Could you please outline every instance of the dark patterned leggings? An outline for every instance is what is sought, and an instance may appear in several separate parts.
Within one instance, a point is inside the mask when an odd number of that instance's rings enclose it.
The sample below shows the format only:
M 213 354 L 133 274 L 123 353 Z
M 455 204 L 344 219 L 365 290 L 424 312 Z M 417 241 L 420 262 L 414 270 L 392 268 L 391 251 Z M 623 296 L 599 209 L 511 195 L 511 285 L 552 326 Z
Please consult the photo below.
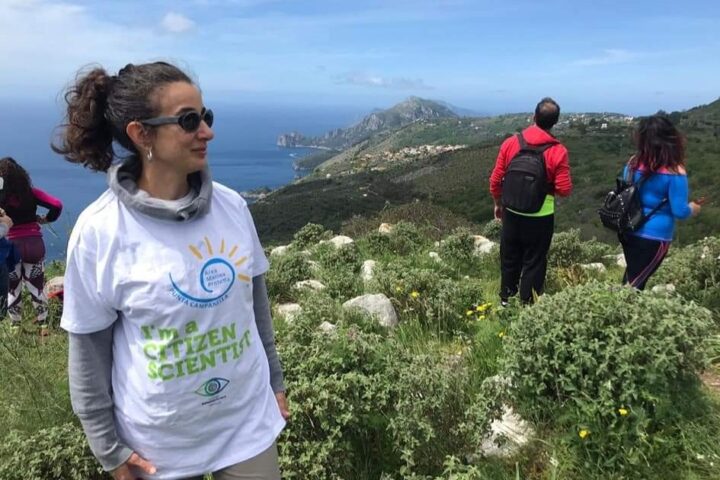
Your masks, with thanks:
M 41 237 L 27 237 L 12 240 L 21 255 L 22 261 L 16 265 L 14 270 L 9 273 L 8 313 L 12 323 L 20 323 L 22 316 L 22 291 L 24 286 L 29 293 L 36 313 L 36 323 L 45 324 L 48 314 L 47 299 L 43 290 L 44 286 L 44 266 L 45 246 Z

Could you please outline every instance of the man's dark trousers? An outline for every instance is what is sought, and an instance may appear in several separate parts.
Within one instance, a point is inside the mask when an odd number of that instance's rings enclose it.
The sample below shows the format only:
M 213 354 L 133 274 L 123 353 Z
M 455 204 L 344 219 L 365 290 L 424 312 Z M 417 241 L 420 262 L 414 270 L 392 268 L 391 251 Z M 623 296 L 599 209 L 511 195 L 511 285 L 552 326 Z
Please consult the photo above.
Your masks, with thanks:
M 500 248 L 501 262 L 501 300 L 505 302 L 519 291 L 521 302 L 532 303 L 534 293 L 540 295 L 543 291 L 547 266 L 547 255 L 551 244 L 554 226 L 554 215 L 531 217 L 521 215 L 505 210 L 503 216 Z

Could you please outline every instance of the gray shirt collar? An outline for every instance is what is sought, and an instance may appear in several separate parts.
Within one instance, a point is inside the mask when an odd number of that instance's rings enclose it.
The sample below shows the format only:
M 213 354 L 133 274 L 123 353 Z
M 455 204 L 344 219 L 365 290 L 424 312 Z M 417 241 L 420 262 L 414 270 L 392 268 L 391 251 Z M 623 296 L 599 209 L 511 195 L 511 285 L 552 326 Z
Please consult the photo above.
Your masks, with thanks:
M 179 204 L 160 202 L 141 194 L 138 190 L 137 183 L 142 166 L 133 156 L 121 162 L 114 164 L 109 168 L 107 173 L 109 187 L 126 207 L 158 219 L 178 221 L 186 221 L 201 217 L 209 211 L 212 192 L 212 180 L 207 166 L 202 170 L 188 175 L 192 197 L 190 201 Z

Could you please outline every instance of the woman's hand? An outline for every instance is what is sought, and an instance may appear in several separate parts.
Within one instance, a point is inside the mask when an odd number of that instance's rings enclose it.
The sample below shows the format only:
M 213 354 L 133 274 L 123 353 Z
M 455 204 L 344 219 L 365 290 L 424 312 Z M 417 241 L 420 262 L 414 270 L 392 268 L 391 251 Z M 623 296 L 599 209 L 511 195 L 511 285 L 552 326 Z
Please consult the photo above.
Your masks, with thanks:
M 11 218 L 6 215 L 5 215 L 4 211 L 0 213 L 0 222 L 5 224 L 8 228 L 8 229 L 12 227 L 13 226 L 13 222 Z
M 290 415 L 287 398 L 286 397 L 285 392 L 279 392 L 275 394 L 276 398 L 281 414 L 285 420 L 289 419 Z
M 112 474 L 114 480 L 137 480 L 137 477 L 131 471 L 131 467 L 135 467 L 143 472 L 150 474 L 156 473 L 156 468 L 148 461 L 144 459 L 137 454 L 133 452 L 127 461 L 122 465 L 113 471 Z
M 694 217 L 700 214 L 701 208 L 701 204 L 695 201 L 691 201 L 689 205 L 691 209 L 691 215 Z

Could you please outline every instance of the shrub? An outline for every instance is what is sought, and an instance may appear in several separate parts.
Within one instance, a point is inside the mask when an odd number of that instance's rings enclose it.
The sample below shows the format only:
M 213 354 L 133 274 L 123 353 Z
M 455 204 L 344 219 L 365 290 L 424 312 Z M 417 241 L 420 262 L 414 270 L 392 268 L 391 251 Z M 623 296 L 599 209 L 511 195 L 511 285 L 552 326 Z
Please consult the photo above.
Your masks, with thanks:
M 548 256 L 548 264 L 551 268 L 556 267 L 568 267 L 577 264 L 600 261 L 604 255 L 612 253 L 612 248 L 608 245 L 595 240 L 585 241 L 581 241 L 579 228 L 566 231 L 554 234 L 550 249 Z
M 7 480 L 41 479 L 46 480 L 102 480 L 111 478 L 102 469 L 93 456 L 88 446 L 82 429 L 74 424 L 70 423 L 59 426 L 42 429 L 31 435 L 16 431 L 10 431 L 0 443 L 0 478 Z
M 474 239 L 470 231 L 466 229 L 459 229 L 443 240 L 439 248 L 439 253 L 441 258 L 446 261 L 456 262 L 457 261 L 467 261 L 472 258 L 474 251 Z
M 293 416 L 279 442 L 283 478 L 293 479 L 318 478 L 378 478 L 382 472 L 401 473 L 405 476 L 415 473 L 440 474 L 445 455 L 472 453 L 498 411 L 498 403 L 491 389 L 472 398 L 463 387 L 469 380 L 469 370 L 440 352 L 414 353 L 395 342 L 385 329 L 369 318 L 339 309 L 337 304 L 318 295 L 309 301 L 300 315 L 291 323 L 278 330 L 277 345 L 283 361 Z M 329 319 L 338 326 L 331 334 L 319 331 L 316 325 Z
M 502 222 L 494 218 L 485 224 L 482 231 L 482 235 L 491 240 L 496 241 L 500 241 L 500 239 L 502 228 Z
M 315 244 L 321 240 L 329 236 L 330 232 L 328 231 L 321 225 L 313 223 L 308 223 L 294 234 L 292 242 L 293 246 L 298 249 L 301 250 Z
M 317 249 L 317 259 L 322 268 L 332 270 L 340 270 L 358 273 L 362 264 L 360 254 L 357 246 L 354 242 L 337 248 L 330 244 L 325 244 L 320 248 Z
M 650 285 L 665 284 L 672 284 L 676 287 L 676 291 L 686 299 L 693 300 L 716 312 L 720 312 L 720 238 L 714 237 L 708 237 L 695 244 L 672 251 L 670 256 L 665 260 L 656 273 L 650 279 Z
M 397 261 L 377 267 L 373 285 L 377 291 L 385 294 L 393 303 L 401 321 L 416 320 L 435 333 L 450 333 L 465 330 L 469 327 L 466 316 L 467 309 L 484 303 L 482 283 L 475 279 L 455 280 L 439 277 L 438 271 L 413 267 L 412 261 L 406 262 Z
M 418 250 L 428 241 L 414 224 L 407 222 L 398 222 L 392 229 L 388 235 L 390 239 L 391 247 L 391 251 L 397 255 L 406 255 Z
M 271 266 L 267 276 L 268 293 L 271 298 L 277 301 L 282 301 L 291 299 L 293 294 L 294 283 L 310 278 L 310 264 L 304 255 L 299 252 L 290 252 L 280 255 L 271 257 Z
M 571 432 L 569 438 L 595 462 L 601 463 L 610 470 L 631 468 L 652 453 L 655 443 L 662 441 L 654 434 L 668 421 L 668 412 L 673 410 L 672 393 L 689 388 L 697 371 L 706 364 L 707 338 L 711 331 L 712 321 L 709 310 L 670 298 L 662 298 L 628 288 L 592 282 L 585 285 L 569 288 L 553 296 L 543 297 L 535 306 L 523 310 L 506 335 L 506 368 L 515 388 L 520 405 L 535 418 L 557 422 L 559 428 Z

